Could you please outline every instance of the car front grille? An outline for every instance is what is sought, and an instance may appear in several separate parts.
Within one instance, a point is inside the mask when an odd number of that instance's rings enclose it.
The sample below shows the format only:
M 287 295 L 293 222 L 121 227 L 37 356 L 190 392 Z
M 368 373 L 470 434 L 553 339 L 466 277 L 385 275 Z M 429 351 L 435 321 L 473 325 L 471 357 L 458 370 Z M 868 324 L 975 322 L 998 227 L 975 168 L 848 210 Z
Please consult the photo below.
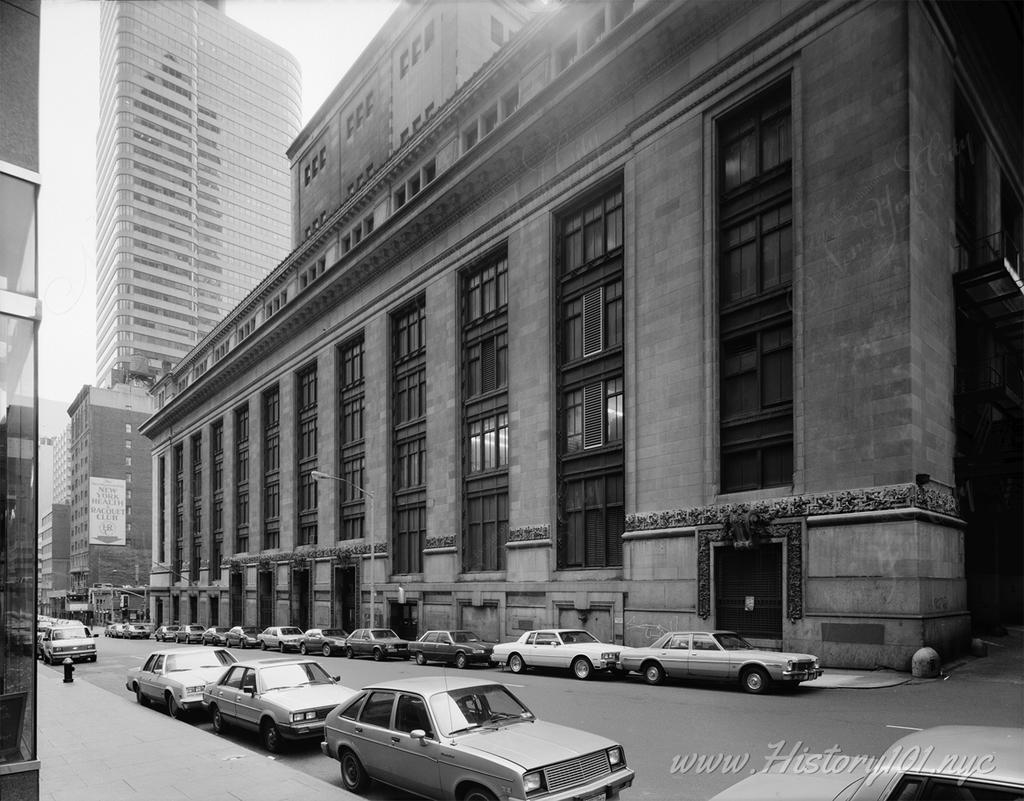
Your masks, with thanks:
M 586 783 L 611 773 L 608 757 L 606 751 L 600 751 L 582 757 L 555 764 L 543 769 L 546 787 L 548 792 L 552 792 Z
M 793 662 L 792 671 L 807 671 L 812 670 L 814 666 L 813 661 L 807 660 L 799 660 Z
M 325 721 L 330 712 L 335 708 L 335 706 L 321 708 L 316 710 L 316 720 L 321 721 Z

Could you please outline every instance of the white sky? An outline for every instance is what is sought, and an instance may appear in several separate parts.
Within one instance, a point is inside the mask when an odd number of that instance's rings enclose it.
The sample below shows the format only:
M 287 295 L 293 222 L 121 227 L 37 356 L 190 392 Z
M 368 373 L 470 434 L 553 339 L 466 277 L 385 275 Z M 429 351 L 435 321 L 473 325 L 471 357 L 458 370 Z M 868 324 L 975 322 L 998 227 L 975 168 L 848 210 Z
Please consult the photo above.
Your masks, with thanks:
M 39 334 L 39 397 L 69 404 L 84 384 L 95 383 L 95 157 L 99 94 L 99 3 L 94 0 L 42 0 L 40 59 L 40 169 L 42 184 L 39 199 L 39 292 L 44 312 Z M 303 93 L 303 124 L 310 118 L 398 4 L 393 0 L 227 0 L 227 15 L 288 50 L 301 64 Z

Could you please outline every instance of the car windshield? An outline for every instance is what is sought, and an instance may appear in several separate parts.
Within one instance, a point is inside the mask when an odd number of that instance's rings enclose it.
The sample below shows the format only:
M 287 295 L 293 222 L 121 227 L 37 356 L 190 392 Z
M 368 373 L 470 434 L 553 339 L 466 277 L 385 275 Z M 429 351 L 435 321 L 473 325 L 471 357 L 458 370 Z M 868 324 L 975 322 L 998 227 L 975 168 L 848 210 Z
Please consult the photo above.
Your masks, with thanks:
M 64 629 L 53 629 L 51 633 L 51 639 L 55 640 L 70 639 L 78 639 L 87 638 L 88 636 L 84 628 L 68 628 Z
M 451 635 L 454 642 L 462 643 L 471 642 L 478 642 L 481 640 L 473 632 L 465 631 L 452 631 Z
M 574 630 L 572 631 L 565 631 L 561 632 L 561 636 L 563 643 L 567 644 L 586 643 L 596 643 L 600 641 L 588 632 L 581 630 Z
M 260 630 L 256 627 L 242 627 L 241 631 L 246 634 L 252 635 L 256 635 Z
M 431 695 L 429 703 L 441 735 L 450 735 L 475 729 L 487 725 L 498 725 L 502 723 L 532 720 L 534 715 L 504 686 L 495 683 L 473 687 L 456 689 Z
M 729 634 L 717 634 L 713 635 L 723 649 L 730 651 L 741 650 L 754 650 L 753 646 L 741 637 L 735 634 L 727 633 Z
M 221 667 L 235 661 L 233 656 L 224 651 L 210 651 L 202 650 L 188 651 L 183 650 L 167 655 L 165 662 L 165 672 L 172 672 Z
M 399 639 L 397 634 L 393 630 L 387 629 L 375 629 L 370 632 L 372 639 L 383 639 L 390 638 Z
M 290 688 L 323 683 L 333 683 L 332 679 L 322 667 L 316 662 L 302 662 L 289 664 L 275 665 L 263 668 L 261 672 L 261 679 L 265 691 Z
M 345 631 L 340 629 L 323 629 L 321 633 L 326 637 L 334 637 L 343 638 L 347 636 Z
M 281 635 L 302 635 L 303 631 L 296 627 L 283 627 L 279 630 Z

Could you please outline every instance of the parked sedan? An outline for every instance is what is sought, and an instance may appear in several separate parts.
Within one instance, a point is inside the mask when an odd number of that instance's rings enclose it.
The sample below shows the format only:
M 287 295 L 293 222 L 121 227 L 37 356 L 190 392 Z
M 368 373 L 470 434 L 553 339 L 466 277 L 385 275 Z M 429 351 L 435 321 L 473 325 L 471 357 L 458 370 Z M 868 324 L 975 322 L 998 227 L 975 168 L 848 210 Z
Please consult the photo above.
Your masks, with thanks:
M 201 640 L 201 645 L 223 645 L 227 645 L 226 636 L 230 628 L 221 626 L 211 626 L 203 632 Z
M 522 673 L 529 667 L 568 668 L 576 678 L 583 680 L 590 679 L 595 671 L 617 672 L 618 659 L 622 646 L 603 643 L 585 630 L 573 629 L 550 629 L 525 632 L 516 642 L 499 644 L 493 647 L 492 661 L 507 664 L 512 673 Z
M 226 643 L 227 647 L 232 647 L 236 646 L 243 649 L 256 647 L 260 644 L 257 638 L 260 630 L 254 626 L 234 626 L 227 631 L 226 638 Z
M 767 692 L 775 684 L 795 687 L 800 683 L 818 678 L 823 673 L 815 656 L 807 654 L 759 650 L 730 630 L 706 632 L 668 632 L 646 648 L 625 648 L 620 655 L 620 666 L 626 670 L 639 672 L 649 684 L 659 684 L 667 677 L 702 680 L 738 681 L 744 690 L 751 693 Z
M 105 630 L 105 636 L 116 638 L 123 638 L 125 628 L 125 624 L 119 622 L 108 625 Z
M 202 637 L 207 627 L 196 624 L 186 624 L 179 627 L 174 636 L 174 641 L 182 643 L 193 643 L 200 644 L 202 641 Z
M 211 651 L 191 649 L 155 650 L 141 666 L 128 670 L 126 676 L 126 688 L 135 694 L 139 704 L 145 706 L 152 702 L 163 703 L 172 717 L 179 718 L 185 713 L 200 707 L 202 703 L 202 693 L 206 684 L 220 677 L 227 666 L 238 661 L 229 651 L 222 649 Z
M 380 683 L 364 688 L 355 698 L 328 714 L 321 749 L 326 756 L 339 761 L 343 786 L 351 792 L 364 792 L 372 779 L 432 799 L 488 799 L 507 798 L 564 801 L 571 799 L 618 799 L 620 791 L 631 785 L 635 774 L 627 765 L 623 746 L 601 736 L 536 719 L 531 710 L 501 683 L 467 678 L 428 676 Z
M 127 624 L 122 631 L 122 637 L 129 639 L 148 639 L 153 632 L 153 628 L 152 624 L 146 623 L 136 622 Z
M 283 653 L 287 650 L 299 651 L 301 641 L 303 637 L 303 631 L 297 627 L 291 626 L 268 627 L 257 635 L 257 640 L 262 650 L 278 650 Z
M 162 625 L 155 630 L 153 636 L 154 639 L 159 642 L 171 642 L 175 641 L 175 635 L 180 627 L 177 625 Z
M 811 800 L 880 801 L 884 799 L 986 799 L 992 801 L 1008 801 L 1024 797 L 1024 729 L 960 725 L 936 727 L 913 733 L 898 740 L 873 763 L 834 754 L 801 754 L 797 761 L 781 760 L 765 771 L 747 777 L 715 796 L 713 801 L 759 801 L 763 799 Z
M 304 655 L 308 653 L 320 653 L 327 658 L 335 653 L 345 653 L 345 643 L 348 633 L 342 629 L 324 629 L 312 628 L 305 632 L 299 646 L 300 653 Z
M 409 659 L 409 641 L 399 637 L 392 629 L 356 629 L 346 640 L 345 651 L 348 658 L 355 658 L 361 656 L 370 656 L 376 661 L 381 661 L 393 658 Z
M 285 740 L 322 739 L 325 719 L 333 709 L 349 700 L 357 691 L 340 684 L 340 677 L 332 677 L 314 660 L 302 658 L 274 658 L 243 661 L 233 666 L 217 681 L 208 685 L 203 692 L 203 704 L 208 709 L 215 731 L 222 734 L 230 725 L 258 732 L 262 743 L 271 753 L 279 753 Z
M 473 631 L 459 630 L 437 630 L 425 632 L 418 640 L 409 643 L 409 654 L 420 666 L 432 661 L 452 664 L 461 669 L 466 668 L 471 664 L 490 664 L 494 644 L 482 641 Z

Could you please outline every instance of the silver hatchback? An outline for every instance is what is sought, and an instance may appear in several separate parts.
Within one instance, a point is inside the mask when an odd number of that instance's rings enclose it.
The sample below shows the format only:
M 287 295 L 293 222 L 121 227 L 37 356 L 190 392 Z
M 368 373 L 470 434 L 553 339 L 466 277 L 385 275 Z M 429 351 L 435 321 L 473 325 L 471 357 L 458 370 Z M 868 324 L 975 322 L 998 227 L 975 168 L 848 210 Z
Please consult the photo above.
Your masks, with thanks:
M 351 792 L 363 792 L 373 780 L 431 799 L 462 799 L 466 801 L 507 798 L 554 801 L 614 799 L 633 782 L 634 771 L 627 766 L 624 750 L 618 743 L 584 731 L 537 720 L 531 711 L 502 684 L 485 680 L 439 676 L 383 682 L 364 688 L 359 694 L 327 715 L 322 753 L 339 761 L 343 786 Z

